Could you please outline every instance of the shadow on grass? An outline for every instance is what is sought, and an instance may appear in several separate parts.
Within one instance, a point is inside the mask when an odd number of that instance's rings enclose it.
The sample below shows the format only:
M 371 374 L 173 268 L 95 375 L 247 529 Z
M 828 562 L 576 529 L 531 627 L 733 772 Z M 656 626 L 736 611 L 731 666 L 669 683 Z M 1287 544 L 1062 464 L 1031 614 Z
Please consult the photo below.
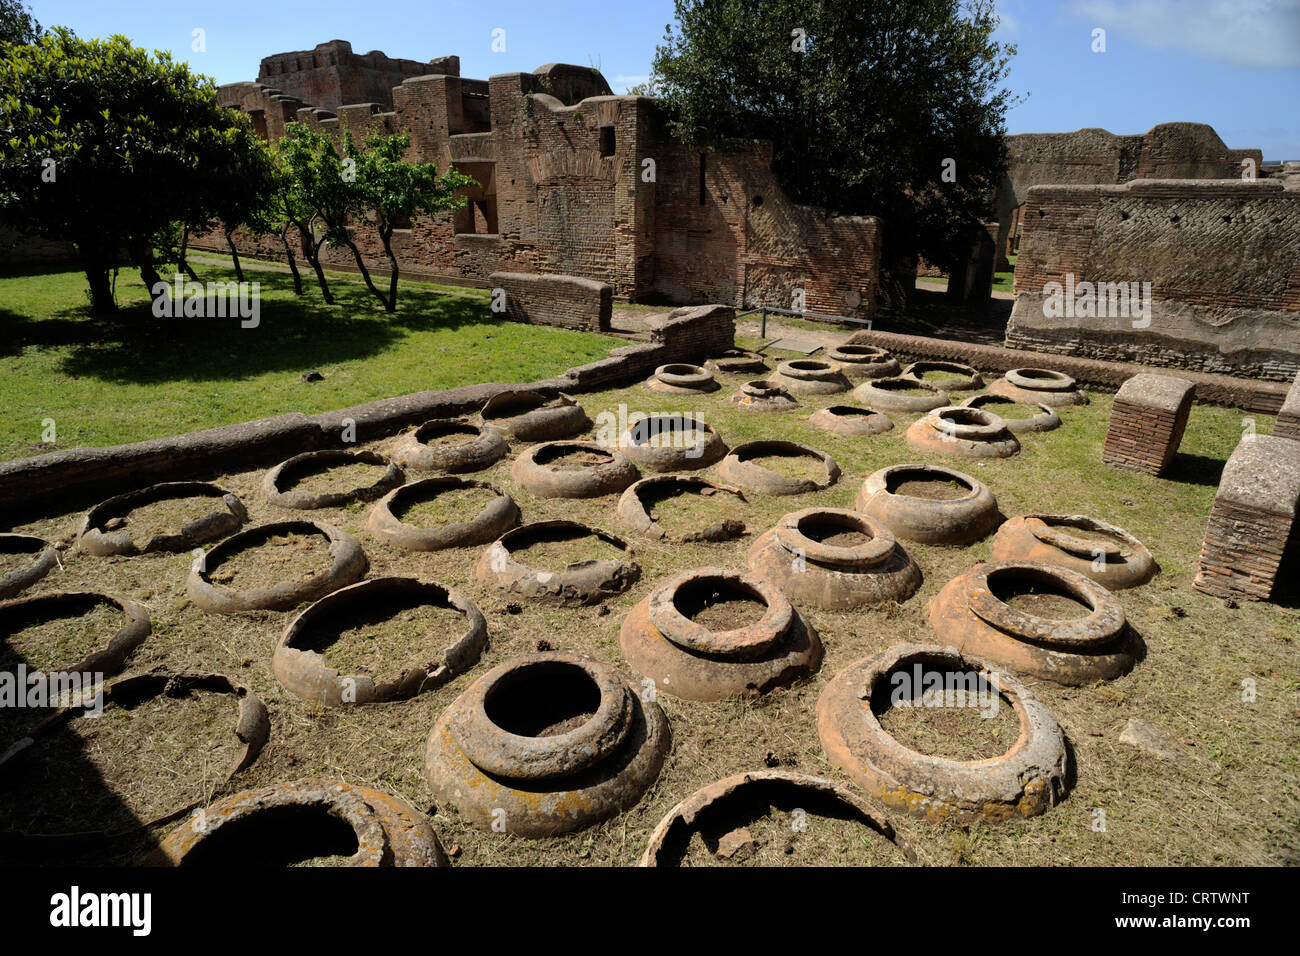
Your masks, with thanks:
M 1220 483 L 1223 470 L 1227 462 L 1223 460 L 1193 453 L 1178 452 L 1163 477 L 1176 482 L 1217 488 Z
M 112 317 L 91 317 L 83 306 L 71 307 L 38 319 L 0 308 L 0 327 L 5 328 L 0 354 L 15 354 L 28 346 L 65 348 L 60 370 L 70 376 L 116 383 L 147 384 L 177 381 L 238 380 L 268 372 L 305 371 L 323 365 L 371 357 L 393 347 L 410 334 L 441 329 L 472 331 L 477 326 L 497 326 L 486 302 L 413 286 L 401 287 L 397 312 L 388 315 L 360 283 L 331 281 L 337 304 L 326 306 L 313 286 L 302 299 L 293 294 L 291 277 L 261 270 L 246 275 L 260 284 L 260 313 L 257 327 L 243 328 L 238 318 L 156 318 L 145 302 L 137 302 Z M 234 275 L 224 270 L 200 270 L 200 281 L 232 281 Z M 135 295 L 135 286 L 119 284 L 119 290 Z

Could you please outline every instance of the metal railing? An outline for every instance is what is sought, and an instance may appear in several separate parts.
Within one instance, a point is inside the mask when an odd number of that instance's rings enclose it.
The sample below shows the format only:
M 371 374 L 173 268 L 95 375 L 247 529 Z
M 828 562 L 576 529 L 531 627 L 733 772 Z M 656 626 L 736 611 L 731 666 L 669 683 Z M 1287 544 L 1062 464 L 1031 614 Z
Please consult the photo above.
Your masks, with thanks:
M 862 326 L 868 330 L 872 330 L 872 320 L 855 317 L 805 311 L 798 311 L 765 306 L 746 310 L 736 314 L 737 319 L 750 315 L 761 314 L 761 324 L 760 337 L 766 338 L 766 326 L 768 313 L 797 318 L 809 317 L 819 319 L 827 319 Z

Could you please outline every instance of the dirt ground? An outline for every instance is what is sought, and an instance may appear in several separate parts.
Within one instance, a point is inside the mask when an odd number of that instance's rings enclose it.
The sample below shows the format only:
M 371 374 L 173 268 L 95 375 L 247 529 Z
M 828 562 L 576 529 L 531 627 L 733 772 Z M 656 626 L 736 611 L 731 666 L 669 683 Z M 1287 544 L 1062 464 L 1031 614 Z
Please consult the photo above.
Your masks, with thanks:
M 909 461 L 948 464 L 990 485 L 1004 514 L 1081 512 L 1124 527 L 1149 545 L 1163 570 L 1150 584 L 1116 594 L 1146 645 L 1146 656 L 1129 675 L 1091 687 L 1033 690 L 1056 714 L 1070 741 L 1076 777 L 1064 802 L 1037 818 L 1000 825 L 935 825 L 882 808 L 924 864 L 1290 865 L 1300 861 L 1300 616 L 1295 607 L 1218 601 L 1189 587 L 1219 473 L 1248 416 L 1266 433 L 1269 420 L 1228 409 L 1197 407 L 1170 477 L 1158 479 L 1103 468 L 1099 458 L 1111 397 L 1096 394 L 1088 407 L 1062 409 L 1063 429 L 1022 437 L 1022 454 L 1002 461 L 962 461 L 915 453 L 902 438 L 914 416 L 893 414 L 894 430 L 870 438 L 844 438 L 814 429 L 805 419 L 817 408 L 849 401 L 847 394 L 808 398 L 788 414 L 747 414 L 726 401 L 748 376 L 722 377 L 722 391 L 701 398 L 663 395 L 638 386 L 578 396 L 598 428 L 604 415 L 694 412 L 716 427 L 729 446 L 765 437 L 796 440 L 832 454 L 845 473 L 832 488 L 806 496 L 695 499 L 680 513 L 697 519 L 741 518 L 750 533 L 729 543 L 661 544 L 635 535 L 615 515 L 616 496 L 582 501 L 536 499 L 516 488 L 508 467 L 523 446 L 477 477 L 513 493 L 527 521 L 564 518 L 587 522 L 627 539 L 644 574 L 635 588 L 601 607 L 569 609 L 516 602 L 473 579 L 480 548 L 409 554 L 381 544 L 363 530 L 369 505 L 295 513 L 268 506 L 260 492 L 261 469 L 213 477 L 244 500 L 254 524 L 305 517 L 339 525 L 357 537 L 370 559 L 369 576 L 412 575 L 461 589 L 487 616 L 491 645 L 478 665 L 439 690 L 397 703 L 330 709 L 303 701 L 280 686 L 270 670 L 271 651 L 295 612 L 206 615 L 185 597 L 190 554 L 98 559 L 72 548 L 78 512 L 14 528 L 68 544 L 59 568 L 32 591 L 100 589 L 147 605 L 155 630 L 128 664 L 127 674 L 158 668 L 222 672 L 254 689 L 271 711 L 271 740 L 257 761 L 226 787 L 222 781 L 233 754 L 234 704 L 219 694 L 168 700 L 81 721 L 21 756 L 0 779 L 0 830 L 52 834 L 127 829 L 136 821 L 228 791 L 309 777 L 344 780 L 393 792 L 427 813 L 445 848 L 459 847 L 455 865 L 632 865 L 656 823 L 677 803 L 700 787 L 736 772 L 775 766 L 852 783 L 824 757 L 814 728 L 817 695 L 849 663 L 901 641 L 935 642 L 925 611 L 944 583 L 989 556 L 988 540 L 960 548 L 906 545 L 925 575 L 920 592 L 902 605 L 840 614 L 803 607 L 826 647 L 824 663 L 809 680 L 759 699 L 698 703 L 659 694 L 674 739 L 661 776 L 633 809 L 603 824 L 561 837 L 533 840 L 472 829 L 451 806 L 435 806 L 422 774 L 424 742 L 438 713 L 491 666 L 545 646 L 592 655 L 641 680 L 621 658 L 617 637 L 622 619 L 657 583 L 678 570 L 709 565 L 742 569 L 752 539 L 787 513 L 814 505 L 849 507 L 864 477 L 880 467 Z M 783 809 L 748 824 L 756 845 L 726 862 L 738 864 L 894 864 L 905 862 L 897 849 L 858 823 L 810 814 L 806 830 L 793 830 Z M 970 715 L 900 711 L 885 718 L 902 739 L 964 756 L 994 753 L 1015 727 L 970 725 Z M 397 667 L 448 644 L 448 631 L 427 632 L 404 618 L 395 629 L 368 624 L 343 661 Z M 29 840 L 22 860 L 38 864 L 70 856 L 97 862 L 130 860 L 143 841 L 78 838 Z M 56 665 L 70 651 L 66 630 L 48 627 L 3 638 L 32 668 Z M 1155 757 L 1118 739 L 1133 718 L 1154 724 L 1177 742 L 1177 759 Z M 295 562 L 250 552 L 243 573 L 255 577 L 297 571 Z M 0 724 L 0 754 L 31 724 L 25 718 Z M 684 858 L 686 864 L 720 863 L 698 836 Z M 385 452 L 392 438 L 369 446 Z

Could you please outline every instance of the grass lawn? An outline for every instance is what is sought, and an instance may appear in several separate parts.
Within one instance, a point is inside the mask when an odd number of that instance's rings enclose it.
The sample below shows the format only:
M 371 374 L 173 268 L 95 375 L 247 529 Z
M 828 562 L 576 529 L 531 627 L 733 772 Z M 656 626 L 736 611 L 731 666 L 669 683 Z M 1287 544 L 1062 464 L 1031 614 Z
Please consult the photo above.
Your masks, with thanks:
M 1072 747 L 1077 778 L 1063 803 L 1037 818 L 998 825 L 934 824 L 885 810 L 924 863 L 1049 865 L 1294 864 L 1300 861 L 1300 615 L 1295 608 L 1245 602 L 1234 608 L 1189 587 L 1222 465 L 1241 435 L 1243 412 L 1197 405 L 1170 476 L 1159 479 L 1100 466 L 1100 449 L 1113 399 L 1099 393 L 1087 407 L 1062 409 L 1062 429 L 1023 437 L 1022 453 L 1008 460 L 971 462 L 918 453 L 903 438 L 915 416 L 893 415 L 894 430 L 868 439 L 850 439 L 815 430 L 806 419 L 816 408 L 845 401 L 845 395 L 806 398 L 790 413 L 754 415 L 727 402 L 747 376 L 723 376 L 722 390 L 702 397 L 663 395 L 638 385 L 577 396 L 597 426 L 604 414 L 697 412 L 732 446 L 760 438 L 795 439 L 832 454 L 845 474 L 826 492 L 717 503 L 708 519 L 741 518 L 750 533 L 736 542 L 670 545 L 640 537 L 620 523 L 615 496 L 581 501 L 535 498 L 515 485 L 509 467 L 523 447 L 475 476 L 512 493 L 527 521 L 570 517 L 626 536 L 644 573 L 633 589 L 598 608 L 565 609 L 520 602 L 475 580 L 480 547 L 419 554 L 390 548 L 364 531 L 368 505 L 302 514 L 344 528 L 357 537 L 370 559 L 369 576 L 417 576 L 459 588 L 482 608 L 491 642 L 480 663 L 439 690 L 404 702 L 327 710 L 285 691 L 270 672 L 270 651 L 294 612 L 203 615 L 185 597 L 189 554 L 100 559 L 70 548 L 42 589 L 103 589 L 147 604 L 155 630 L 128 665 L 131 674 L 158 666 L 230 673 L 253 688 L 271 709 L 271 739 L 262 756 L 232 784 L 241 789 L 310 777 L 345 780 L 393 791 L 428 813 L 445 847 L 461 846 L 457 865 L 630 865 L 663 814 L 702 785 L 766 764 L 846 780 L 822 753 L 816 731 L 815 703 L 826 683 L 850 663 L 902 641 L 935 642 L 926 607 L 946 582 L 990 555 L 988 540 L 964 548 L 906 544 L 925 577 L 920 591 L 901 605 L 841 613 L 802 607 L 826 646 L 821 670 L 807 680 L 759 699 L 699 704 L 659 693 L 674 741 L 661 775 L 634 809 L 588 831 L 533 841 L 474 829 L 449 805 L 436 805 L 422 775 L 423 745 L 436 716 L 487 669 L 546 643 L 558 650 L 591 654 L 641 681 L 621 656 L 617 636 L 625 615 L 670 573 L 696 566 L 743 568 L 752 539 L 789 512 L 812 506 L 850 507 L 865 475 L 889 464 L 920 460 L 953 465 L 989 484 L 1006 516 L 1043 512 L 1088 514 L 1126 528 L 1148 544 L 1162 570 L 1152 583 L 1115 594 L 1146 645 L 1146 658 L 1117 680 L 1074 689 L 1031 688 L 1059 719 Z M 208 801 L 235 748 L 229 702 L 209 706 L 202 695 L 162 710 L 81 721 L 54 743 L 31 749 L 21 777 L 0 804 L 12 827 L 32 833 L 85 829 L 85 820 L 112 829 L 194 800 Z M 807 832 L 793 836 L 784 813 L 749 824 L 767 856 L 792 865 L 898 863 L 898 853 L 880 840 L 809 813 Z M 363 650 L 388 675 L 447 646 L 449 634 L 437 630 L 415 640 L 405 628 L 380 628 Z M 1183 742 L 1181 760 L 1159 760 L 1118 740 L 1132 717 L 1155 724 Z M 218 477 L 247 504 L 254 525 L 298 515 L 270 506 L 259 491 L 261 470 Z M 54 638 L 23 632 L 10 641 L 35 668 L 59 659 Z M 80 515 L 67 513 L 19 529 L 69 543 Z M 1272 420 L 1253 415 L 1266 433 Z M 1242 699 L 1247 679 L 1257 694 Z M 11 742 L 0 727 L 0 752 Z M 373 443 L 382 453 L 395 439 Z
M 153 438 L 295 411 L 314 414 L 375 399 L 487 381 L 531 381 L 604 356 L 618 342 L 603 336 L 502 321 L 490 311 L 488 291 L 403 282 L 398 313 L 387 315 L 356 276 L 333 274 L 330 282 L 338 304 L 327 307 L 309 276 L 304 277 L 306 296 L 296 298 L 287 272 L 249 267 L 245 278 L 260 283 L 261 311 L 259 327 L 242 329 L 237 319 L 154 318 L 137 271 L 123 270 L 116 283 L 121 315 L 95 319 L 86 314 L 85 277 L 77 271 L 0 277 L 0 396 L 9 422 L 0 440 L 0 459 L 14 459 L 74 446 L 103 446 Z M 233 273 L 202 258 L 192 263 L 201 281 L 232 281 Z M 54 419 L 57 442 L 42 442 L 45 419 Z M 299 373 L 320 370 L 325 380 L 303 384 Z

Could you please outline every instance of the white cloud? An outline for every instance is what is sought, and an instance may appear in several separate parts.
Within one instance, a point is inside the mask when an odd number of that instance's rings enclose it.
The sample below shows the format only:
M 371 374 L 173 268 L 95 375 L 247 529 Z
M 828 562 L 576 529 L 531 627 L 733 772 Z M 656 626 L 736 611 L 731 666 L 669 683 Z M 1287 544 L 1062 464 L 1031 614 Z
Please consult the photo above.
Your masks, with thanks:
M 1170 49 L 1209 57 L 1235 66 L 1300 68 L 1300 0 L 1072 0 L 1067 6 L 1068 13 L 1108 30 L 1110 46 L 1127 39 L 1155 49 Z
M 625 90 L 631 87 L 639 85 L 649 81 L 649 75 L 633 75 L 617 74 L 611 82 L 611 87 L 616 89 L 621 87 Z

